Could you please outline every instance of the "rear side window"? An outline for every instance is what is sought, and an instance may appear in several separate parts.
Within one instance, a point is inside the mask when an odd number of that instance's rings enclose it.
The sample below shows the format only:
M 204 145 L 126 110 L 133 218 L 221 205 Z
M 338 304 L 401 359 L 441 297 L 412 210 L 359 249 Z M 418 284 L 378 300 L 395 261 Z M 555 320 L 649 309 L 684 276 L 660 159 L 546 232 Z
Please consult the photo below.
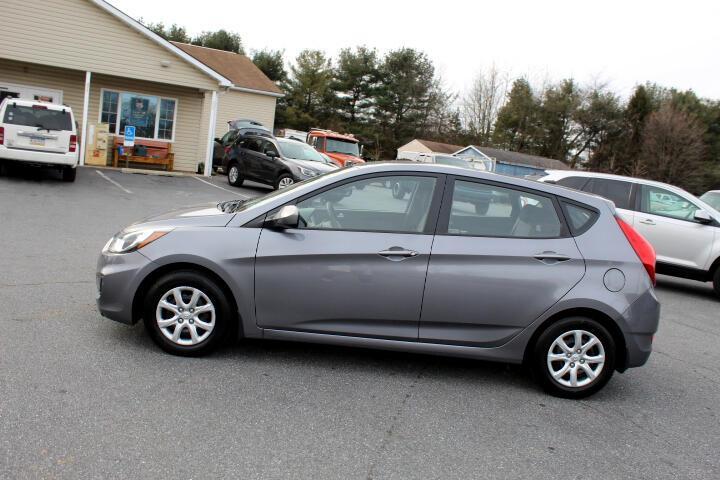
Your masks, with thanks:
M 458 235 L 517 238 L 556 238 L 562 235 L 562 224 L 551 198 L 523 191 L 486 184 L 458 180 L 454 182 L 451 207 L 449 214 L 447 234 Z
M 574 236 L 580 235 L 588 230 L 596 221 L 599 215 L 596 211 L 589 208 L 585 208 L 575 204 L 564 202 L 562 202 L 563 207 L 571 232 Z
M 632 184 L 628 182 L 608 179 L 592 178 L 583 189 L 610 200 L 614 202 L 616 207 L 622 209 L 631 210 L 630 200 Z
M 572 176 L 570 177 L 566 177 L 559 180 L 554 183 L 566 187 L 578 190 L 582 190 L 582 188 L 585 184 L 589 178 L 585 177 Z
M 42 129 L 46 129 L 60 131 L 72 131 L 72 122 L 70 113 L 66 110 L 59 110 L 49 109 L 43 106 L 23 106 L 8 104 L 3 122 L 7 124 L 35 127 Z

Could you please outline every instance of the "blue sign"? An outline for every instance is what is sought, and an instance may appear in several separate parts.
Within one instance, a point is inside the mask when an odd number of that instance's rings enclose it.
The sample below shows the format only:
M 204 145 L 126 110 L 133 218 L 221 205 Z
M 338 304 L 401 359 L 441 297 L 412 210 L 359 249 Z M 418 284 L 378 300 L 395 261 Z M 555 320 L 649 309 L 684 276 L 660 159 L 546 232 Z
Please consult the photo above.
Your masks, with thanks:
M 124 131 L 124 146 L 134 146 L 136 130 L 135 126 L 126 125 Z

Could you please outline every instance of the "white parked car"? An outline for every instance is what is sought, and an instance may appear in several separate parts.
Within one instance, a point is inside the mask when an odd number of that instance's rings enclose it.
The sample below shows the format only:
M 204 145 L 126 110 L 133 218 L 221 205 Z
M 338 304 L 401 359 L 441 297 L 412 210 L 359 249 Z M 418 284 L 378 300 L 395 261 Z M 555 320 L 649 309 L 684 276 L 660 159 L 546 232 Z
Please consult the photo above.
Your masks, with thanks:
M 76 122 L 70 107 L 45 102 L 12 98 L 6 98 L 0 105 L 0 163 L 15 162 L 33 165 L 60 168 L 63 180 L 70 182 L 75 180 L 79 149 Z
M 613 175 L 588 172 L 549 170 L 547 175 L 537 179 L 542 182 L 552 183 L 596 194 L 613 201 L 620 216 L 642 234 L 655 248 L 657 255 L 657 272 L 663 274 L 706 282 L 713 281 L 715 291 L 720 297 L 720 212 L 700 199 L 677 187 L 654 181 Z
M 716 210 L 720 211 L 720 190 L 712 190 L 707 192 L 700 197 L 699 198 L 703 201 L 711 206 Z

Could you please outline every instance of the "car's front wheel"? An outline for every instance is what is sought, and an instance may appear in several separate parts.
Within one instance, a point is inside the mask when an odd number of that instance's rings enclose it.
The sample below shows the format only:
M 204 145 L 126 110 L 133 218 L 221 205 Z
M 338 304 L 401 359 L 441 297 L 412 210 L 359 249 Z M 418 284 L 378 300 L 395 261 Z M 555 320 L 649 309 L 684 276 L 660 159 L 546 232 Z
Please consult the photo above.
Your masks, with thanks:
M 231 322 L 232 311 L 221 288 L 212 280 L 206 276 L 194 271 L 177 271 L 165 275 L 156 281 L 145 297 L 143 320 L 146 328 L 155 342 L 165 351 L 176 355 L 195 356 L 207 354 L 216 348 L 222 340 Z
M 714 290 L 717 296 L 720 297 L 720 265 L 715 271 L 713 278 L 713 284 Z
M 244 180 L 241 175 L 238 163 L 234 162 L 230 164 L 228 171 L 228 183 L 232 186 L 239 187 L 243 184 Z
M 285 188 L 290 186 L 294 184 L 294 180 L 292 176 L 286 173 L 285 174 L 281 174 L 276 180 L 275 184 L 275 188 L 276 190 Z
M 559 321 L 549 326 L 537 339 L 530 360 L 535 378 L 546 391 L 555 396 L 578 399 L 592 395 L 601 389 L 610 379 L 615 369 L 616 347 L 613 338 L 604 326 L 595 320 L 582 317 L 571 317 Z

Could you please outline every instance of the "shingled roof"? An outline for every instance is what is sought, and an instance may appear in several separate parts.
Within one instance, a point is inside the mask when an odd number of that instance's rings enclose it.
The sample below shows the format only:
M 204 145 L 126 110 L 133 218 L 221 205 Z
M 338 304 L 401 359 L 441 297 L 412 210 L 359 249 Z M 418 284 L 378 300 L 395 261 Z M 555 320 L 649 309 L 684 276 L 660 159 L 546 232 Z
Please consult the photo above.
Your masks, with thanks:
M 427 140 L 419 139 L 415 140 L 421 143 L 433 152 L 447 154 L 451 154 L 463 148 L 462 146 L 455 145 L 437 142 Z
M 567 165 L 561 161 L 554 159 L 539 156 L 493 148 L 472 145 L 471 147 L 481 152 L 487 156 L 493 158 L 502 163 L 531 166 L 544 169 L 565 170 L 570 169 Z M 464 148 L 460 146 L 455 152 Z
M 258 68 L 247 56 L 226 51 L 177 42 L 170 42 L 175 46 L 228 79 L 237 87 L 245 88 L 278 95 L 282 95 L 283 91 Z

